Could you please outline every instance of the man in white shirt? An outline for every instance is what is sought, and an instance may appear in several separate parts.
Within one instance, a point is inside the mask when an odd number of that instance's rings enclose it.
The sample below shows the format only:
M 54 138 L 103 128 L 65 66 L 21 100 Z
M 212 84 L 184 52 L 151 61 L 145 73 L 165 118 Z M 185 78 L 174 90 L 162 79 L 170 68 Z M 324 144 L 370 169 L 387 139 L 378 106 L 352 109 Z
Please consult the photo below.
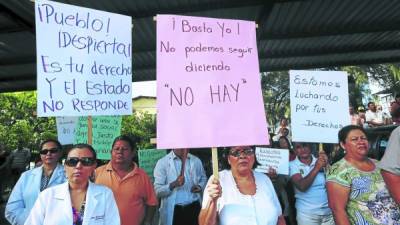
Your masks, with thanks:
M 369 102 L 368 105 L 368 109 L 366 113 L 366 121 L 370 127 L 375 127 L 384 125 L 384 120 L 382 112 L 377 110 L 376 106 L 374 102 Z
M 159 225 L 198 225 L 198 217 L 201 207 L 201 194 L 205 187 L 207 180 L 203 166 L 199 158 L 189 153 L 188 154 L 189 149 L 175 149 L 159 160 L 156 165 L 154 171 L 154 186 L 157 197 L 161 199 Z

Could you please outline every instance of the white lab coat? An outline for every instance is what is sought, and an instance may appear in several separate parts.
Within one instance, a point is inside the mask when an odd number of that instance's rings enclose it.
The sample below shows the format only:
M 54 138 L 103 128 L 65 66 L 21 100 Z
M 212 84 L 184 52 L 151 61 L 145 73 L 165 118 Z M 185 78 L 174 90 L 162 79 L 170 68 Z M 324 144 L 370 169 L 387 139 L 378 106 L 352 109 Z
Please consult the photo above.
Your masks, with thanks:
M 42 166 L 37 168 L 32 169 L 23 173 L 14 187 L 7 203 L 5 211 L 5 216 L 8 221 L 13 225 L 23 225 L 31 210 L 40 192 L 40 188 L 41 178 L 43 171 Z M 66 178 L 64 167 L 60 164 L 58 164 L 53 173 L 48 184 L 48 188 L 65 182 Z
M 73 224 L 72 206 L 70 197 L 68 181 L 62 184 L 47 189 L 40 194 L 31 211 L 24 225 L 69 225 Z M 118 210 L 112 191 L 107 187 L 89 182 L 89 184 L 86 196 L 86 202 L 83 221 L 82 225 L 98 225 L 102 224 L 107 225 L 120 225 L 120 219 Z

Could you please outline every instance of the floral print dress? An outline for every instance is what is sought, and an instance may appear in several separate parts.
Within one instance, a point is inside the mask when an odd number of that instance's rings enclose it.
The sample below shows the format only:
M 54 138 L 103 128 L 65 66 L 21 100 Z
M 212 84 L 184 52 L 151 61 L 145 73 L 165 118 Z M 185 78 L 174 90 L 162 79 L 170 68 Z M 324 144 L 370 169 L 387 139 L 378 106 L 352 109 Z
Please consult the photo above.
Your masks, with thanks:
M 349 198 L 346 209 L 351 224 L 356 225 L 379 225 L 383 224 L 400 225 L 400 208 L 394 201 L 389 194 L 383 179 L 380 173 L 380 170 L 377 166 L 373 171 L 367 172 L 361 171 L 354 167 L 343 158 L 332 166 L 329 170 L 327 176 L 327 181 L 334 182 L 344 186 L 350 188 Z M 371 159 L 375 164 L 376 160 Z

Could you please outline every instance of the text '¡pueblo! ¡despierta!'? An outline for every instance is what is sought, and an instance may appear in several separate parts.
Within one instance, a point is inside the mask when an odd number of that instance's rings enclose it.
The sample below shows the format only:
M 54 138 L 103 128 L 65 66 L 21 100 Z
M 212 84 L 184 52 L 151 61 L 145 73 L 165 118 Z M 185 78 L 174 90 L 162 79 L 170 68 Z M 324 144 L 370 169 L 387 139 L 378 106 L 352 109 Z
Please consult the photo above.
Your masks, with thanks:
M 82 13 L 78 12 L 74 13 L 68 13 L 57 11 L 57 7 L 53 6 L 52 3 L 44 3 L 38 5 L 38 12 L 39 22 L 47 24 L 55 24 L 60 26 L 80 28 L 81 29 L 97 33 L 104 33 L 105 39 L 94 38 L 89 35 L 80 35 L 78 30 L 76 34 L 60 29 L 58 33 L 58 48 L 73 48 L 84 51 L 88 54 L 96 53 L 101 54 L 105 54 L 122 55 L 128 58 L 131 58 L 132 47 L 130 43 L 125 43 L 121 41 L 117 40 L 117 38 L 110 36 L 111 22 L 111 18 L 109 17 L 104 18 L 96 17 L 93 13 L 87 12 Z

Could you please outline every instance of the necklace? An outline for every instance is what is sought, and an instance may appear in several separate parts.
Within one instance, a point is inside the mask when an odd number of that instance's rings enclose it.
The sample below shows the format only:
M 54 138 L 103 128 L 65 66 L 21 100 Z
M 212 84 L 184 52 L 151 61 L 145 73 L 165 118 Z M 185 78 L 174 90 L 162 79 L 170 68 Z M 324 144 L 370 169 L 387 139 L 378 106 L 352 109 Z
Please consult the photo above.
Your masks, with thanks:
M 257 186 L 255 182 L 255 178 L 253 173 L 251 171 L 250 185 L 248 182 L 247 184 L 239 183 L 237 178 L 232 174 L 232 176 L 236 184 L 236 186 L 238 190 L 241 194 L 248 195 L 252 195 L 256 194 L 257 188 Z M 243 187 L 244 186 L 246 187 Z

